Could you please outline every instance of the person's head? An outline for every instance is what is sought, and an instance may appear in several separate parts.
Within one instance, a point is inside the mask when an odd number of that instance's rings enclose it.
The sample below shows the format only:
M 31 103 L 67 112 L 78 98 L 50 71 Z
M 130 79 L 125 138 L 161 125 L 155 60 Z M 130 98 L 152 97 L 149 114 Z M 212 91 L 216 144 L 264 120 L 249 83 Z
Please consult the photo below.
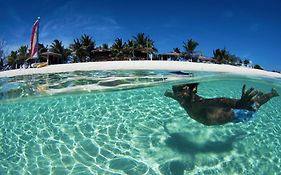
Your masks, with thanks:
M 193 97 L 193 95 L 197 93 L 197 88 L 199 84 L 200 83 L 194 83 L 190 84 L 186 84 L 176 85 L 172 87 L 173 93 L 178 95 L 182 95 L 186 97 L 184 98 L 189 98 Z
M 186 84 L 176 85 L 172 87 L 174 93 L 182 92 L 197 93 L 197 88 L 199 84 L 200 83 L 194 83 L 190 84 Z

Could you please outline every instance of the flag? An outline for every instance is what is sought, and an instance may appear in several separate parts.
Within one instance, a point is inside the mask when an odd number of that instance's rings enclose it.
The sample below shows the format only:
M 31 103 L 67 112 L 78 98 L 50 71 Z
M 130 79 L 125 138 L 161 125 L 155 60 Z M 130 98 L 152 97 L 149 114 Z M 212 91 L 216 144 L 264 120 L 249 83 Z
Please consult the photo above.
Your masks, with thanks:
M 38 50 L 39 34 L 39 23 L 40 17 L 38 17 L 38 18 L 33 25 L 31 37 L 31 58 L 38 58 Z

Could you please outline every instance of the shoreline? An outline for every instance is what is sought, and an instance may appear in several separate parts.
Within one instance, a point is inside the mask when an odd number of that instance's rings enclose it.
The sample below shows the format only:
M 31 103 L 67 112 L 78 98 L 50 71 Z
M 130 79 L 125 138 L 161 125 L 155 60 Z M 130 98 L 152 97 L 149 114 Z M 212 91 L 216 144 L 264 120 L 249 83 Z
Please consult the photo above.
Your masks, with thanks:
M 106 61 L 104 62 L 94 62 L 76 63 L 66 64 L 50 65 L 45 67 L 39 68 L 19 69 L 11 70 L 0 72 L 0 78 L 7 77 L 12 77 L 22 75 L 41 74 L 52 73 L 69 72 L 76 71 L 113 70 L 169 70 L 174 71 L 178 70 L 185 71 L 194 71 L 230 73 L 235 74 L 242 75 L 246 76 L 246 75 L 266 77 L 273 78 L 281 78 L 281 74 L 279 73 L 243 67 L 239 67 L 230 65 L 224 65 L 205 63 L 184 62 L 174 61 Z

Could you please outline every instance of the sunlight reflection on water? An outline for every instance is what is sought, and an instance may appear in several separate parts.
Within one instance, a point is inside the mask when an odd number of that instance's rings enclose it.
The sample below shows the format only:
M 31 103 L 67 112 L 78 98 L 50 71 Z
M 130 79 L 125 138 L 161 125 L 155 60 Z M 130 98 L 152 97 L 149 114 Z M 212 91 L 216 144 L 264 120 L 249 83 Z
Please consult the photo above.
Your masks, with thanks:
M 241 88 L 244 83 L 268 92 L 273 86 L 281 93 L 280 82 L 274 80 L 254 79 L 225 75 L 208 75 L 195 73 L 195 77 L 190 77 L 173 82 L 157 84 L 147 87 L 114 91 L 103 91 L 68 93 L 52 96 L 47 95 L 35 98 L 34 96 L 1 101 L 0 113 L 0 174 L 49 174 L 76 174 L 81 173 L 92 174 L 204 174 L 272 174 L 280 172 L 281 158 L 281 140 L 279 136 L 281 129 L 281 111 L 280 107 L 281 101 L 280 97 L 273 99 L 259 110 L 255 119 L 251 122 L 236 124 L 232 123 L 220 126 L 205 126 L 190 119 L 186 113 L 176 102 L 163 96 L 164 91 L 171 88 L 172 83 L 196 81 L 200 82 L 198 93 L 205 97 L 213 97 L 222 96 L 238 98 L 241 92 Z M 57 80 L 63 76 L 56 75 Z M 16 81 L 22 81 L 19 77 Z M 65 74 L 63 77 L 68 78 Z

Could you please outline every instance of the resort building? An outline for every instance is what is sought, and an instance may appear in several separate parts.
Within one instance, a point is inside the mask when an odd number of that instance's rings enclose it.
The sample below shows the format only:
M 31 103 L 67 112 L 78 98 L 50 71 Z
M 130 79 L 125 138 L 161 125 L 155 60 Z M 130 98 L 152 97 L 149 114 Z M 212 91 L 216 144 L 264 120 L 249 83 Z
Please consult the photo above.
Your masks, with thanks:
M 63 63 L 62 56 L 61 54 L 56 53 L 48 51 L 43 53 L 42 52 L 43 59 L 46 59 L 43 61 L 48 61 L 49 65 L 56 64 L 61 64 Z
M 98 48 L 91 51 L 93 53 L 93 57 L 94 61 L 108 61 L 114 59 L 112 58 L 113 54 L 111 49 L 104 49 Z

